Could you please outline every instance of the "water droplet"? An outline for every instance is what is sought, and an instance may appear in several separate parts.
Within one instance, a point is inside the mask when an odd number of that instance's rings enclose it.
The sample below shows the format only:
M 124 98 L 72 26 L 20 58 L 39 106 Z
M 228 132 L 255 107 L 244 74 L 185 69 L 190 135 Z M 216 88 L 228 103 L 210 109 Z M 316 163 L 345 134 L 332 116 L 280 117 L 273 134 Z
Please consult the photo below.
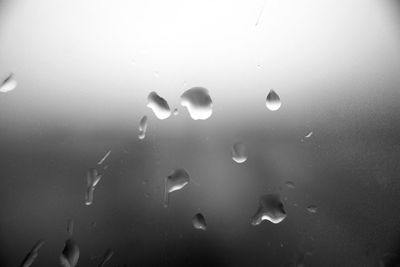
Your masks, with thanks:
M 72 236 L 73 234 L 74 225 L 74 221 L 72 219 L 68 219 L 67 226 L 67 232 L 69 236 Z
M 21 265 L 21 267 L 28 267 L 32 265 L 36 258 L 37 258 L 39 249 L 43 246 L 44 242 L 44 240 L 39 240 L 32 248 L 28 254 L 25 257 Z
M 5 93 L 9 92 L 13 90 L 17 87 L 18 83 L 15 79 L 13 73 L 12 73 L 5 79 L 4 79 L 0 86 L 0 92 Z
M 212 114 L 212 101 L 207 89 L 200 87 L 194 87 L 184 92 L 181 96 L 181 105 L 186 107 L 192 119 L 197 120 L 205 120 L 209 118 Z
M 282 104 L 279 96 L 274 90 L 270 90 L 270 91 L 267 96 L 266 101 L 266 106 L 269 110 L 273 111 L 277 111 L 281 106 L 281 104 Z
M 186 171 L 185 169 L 181 168 L 173 171 L 166 179 L 165 183 L 164 202 L 164 206 L 168 208 L 169 202 L 169 194 L 173 192 L 181 189 L 189 183 L 189 175 Z
M 286 212 L 283 204 L 279 195 L 275 194 L 267 194 L 260 197 L 259 202 L 259 206 L 257 211 L 252 219 L 251 224 L 255 226 L 260 224 L 263 220 L 267 220 L 275 224 L 282 222 L 286 217 Z
M 147 116 L 143 116 L 140 121 L 139 124 L 139 134 L 138 136 L 140 140 L 141 138 L 141 140 L 145 138 L 146 133 L 147 129 Z
M 246 161 L 248 156 L 246 147 L 243 143 L 239 142 L 238 142 L 234 144 L 232 148 L 232 158 L 235 162 L 240 163 L 242 163 Z
M 307 210 L 311 213 L 317 213 L 317 206 L 315 205 L 309 205 L 307 208 Z
M 175 116 L 179 114 L 178 110 L 176 107 L 173 112 L 173 116 L 174 114 Z
M 295 188 L 295 183 L 292 181 L 288 181 L 284 183 L 286 184 L 285 185 L 290 188 Z
M 258 64 L 257 67 L 259 69 L 263 68 L 262 67 L 261 64 Z
M 111 150 L 109 150 L 98 163 L 98 165 L 100 165 L 108 158 L 111 153 Z
M 154 73 L 155 78 L 158 78 L 159 77 L 159 73 L 160 72 L 156 71 Z
M 204 217 L 201 213 L 197 213 L 193 218 L 192 221 L 193 226 L 195 229 L 204 230 L 204 232 L 207 228 L 206 222 Z
M 168 118 L 171 114 L 170 108 L 167 101 L 164 98 L 160 97 L 157 93 L 153 91 L 148 96 L 148 102 L 147 107 L 151 108 L 157 118 L 161 120 Z
M 64 249 L 63 250 L 60 256 L 60 260 L 61 266 L 66 267 L 75 267 L 78 261 L 80 252 L 78 247 L 76 243 L 72 239 L 68 239 L 65 243 Z
M 311 137 L 313 134 L 313 133 L 311 130 L 305 137 L 306 139 Z
M 105 266 L 106 262 L 110 260 L 112 257 L 114 253 L 112 249 L 107 249 L 103 256 L 102 262 L 100 263 L 99 267 L 101 267 Z
M 93 202 L 93 198 L 95 187 L 98 183 L 100 180 L 102 176 L 98 174 L 98 173 L 97 169 L 93 168 L 90 168 L 87 174 L 87 187 L 85 197 L 85 204 L 87 205 L 91 205 Z

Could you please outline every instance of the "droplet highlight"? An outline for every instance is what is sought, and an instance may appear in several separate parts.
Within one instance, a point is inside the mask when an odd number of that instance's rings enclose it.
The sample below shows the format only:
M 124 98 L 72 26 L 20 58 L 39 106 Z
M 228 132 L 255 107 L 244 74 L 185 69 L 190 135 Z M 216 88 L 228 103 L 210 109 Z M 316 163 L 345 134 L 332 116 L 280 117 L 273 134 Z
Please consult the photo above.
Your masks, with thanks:
M 139 131 L 138 138 L 142 140 L 143 139 L 145 138 L 147 129 L 147 116 L 143 116 L 140 121 L 139 124 Z
M 240 163 L 246 162 L 248 155 L 246 146 L 242 143 L 240 142 L 238 142 L 234 144 L 232 148 L 232 158 L 235 162 Z
M 4 79 L 0 86 L 0 92 L 5 93 L 7 93 L 13 90 L 17 87 L 18 83 L 14 77 L 14 74 L 12 73 L 5 79 Z
M 151 108 L 157 118 L 161 120 L 167 119 L 171 114 L 171 111 L 167 101 L 163 98 L 159 96 L 156 92 L 152 91 L 148 96 L 148 102 L 147 107 Z
M 200 87 L 194 87 L 184 92 L 181 96 L 181 105 L 187 108 L 190 116 L 193 120 L 205 120 L 209 118 L 212 114 L 212 104 L 213 106 L 212 100 L 207 89 Z
M 270 90 L 270 91 L 267 96 L 266 101 L 266 107 L 271 111 L 276 111 L 280 108 L 282 103 L 281 102 L 279 95 L 273 90 Z
M 165 183 L 164 202 L 164 206 L 168 208 L 169 202 L 169 194 L 175 191 L 180 190 L 184 187 L 189 183 L 189 175 L 185 169 L 181 168 L 175 170 L 166 178 Z
M 192 223 L 194 228 L 196 229 L 205 231 L 207 228 L 207 226 L 205 218 L 201 213 L 197 213 L 192 219 Z
M 255 226 L 260 224 L 263 220 L 267 220 L 275 224 L 282 222 L 287 216 L 284 207 L 281 197 L 277 194 L 267 194 L 260 197 L 259 202 L 259 206 L 255 214 L 252 219 L 251 224 Z

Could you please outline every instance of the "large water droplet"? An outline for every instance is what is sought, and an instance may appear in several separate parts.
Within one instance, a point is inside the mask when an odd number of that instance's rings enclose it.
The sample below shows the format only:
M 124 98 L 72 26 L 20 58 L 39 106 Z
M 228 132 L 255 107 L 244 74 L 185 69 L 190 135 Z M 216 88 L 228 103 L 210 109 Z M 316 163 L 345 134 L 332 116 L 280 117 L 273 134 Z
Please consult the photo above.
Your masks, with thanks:
M 139 136 L 138 134 L 139 139 L 144 139 L 146 134 L 147 128 L 147 116 L 143 116 L 140 121 L 139 124 Z
M 112 249 L 107 249 L 107 250 L 104 254 L 101 262 L 99 266 L 100 267 L 101 267 L 105 266 L 106 262 L 110 260 L 112 257 L 114 253 Z
M 318 208 L 317 207 L 316 205 L 309 205 L 307 208 L 307 210 L 311 213 L 317 213 Z
M 23 267 L 28 267 L 32 265 L 36 258 L 37 258 L 39 249 L 43 246 L 44 242 L 44 240 L 39 240 L 32 248 L 28 254 L 25 257 L 23 261 L 20 266 Z
M 171 111 L 167 101 L 163 98 L 159 96 L 156 92 L 151 92 L 148 96 L 148 102 L 147 107 L 151 108 L 157 118 L 162 120 L 167 118 L 171 115 Z
M 212 114 L 212 101 L 207 89 L 200 87 L 194 87 L 184 92 L 181 96 L 181 105 L 186 107 L 192 119 L 197 120 L 205 120 L 209 118 Z
M 274 111 L 278 110 L 281 106 L 281 104 L 282 104 L 279 96 L 274 90 L 270 90 L 270 91 L 267 96 L 266 101 L 266 106 L 269 110 Z
M 204 230 L 204 232 L 207 228 L 206 221 L 204 217 L 201 213 L 198 213 L 193 217 L 192 222 L 193 226 L 195 229 Z
M 181 189 L 189 183 L 189 175 L 184 168 L 180 168 L 175 170 L 166 178 L 165 184 L 164 201 L 164 206 L 168 208 L 169 202 L 169 194 L 173 192 Z
M 93 168 L 90 168 L 87 174 L 87 187 L 85 197 L 85 204 L 87 205 L 91 205 L 93 202 L 93 198 L 95 187 L 98 183 L 100 180 L 102 176 L 98 174 L 98 173 L 97 169 Z
M 80 252 L 78 247 L 76 243 L 72 239 L 68 239 L 65 244 L 64 248 L 60 256 L 60 260 L 61 266 L 66 267 L 75 267 L 78 261 Z
M 242 163 L 246 161 L 248 156 L 246 147 L 243 143 L 239 142 L 237 143 L 235 143 L 232 148 L 232 158 L 235 162 L 240 163 Z
M 17 87 L 18 83 L 15 79 L 13 73 L 12 73 L 5 79 L 4 79 L 0 86 L 0 92 L 5 93 L 9 92 L 13 90 Z
M 282 222 L 286 217 L 287 215 L 280 197 L 278 194 L 268 194 L 260 197 L 259 202 L 259 206 L 257 211 L 253 217 L 251 223 L 253 225 L 259 225 L 263 220 L 267 220 L 275 224 Z

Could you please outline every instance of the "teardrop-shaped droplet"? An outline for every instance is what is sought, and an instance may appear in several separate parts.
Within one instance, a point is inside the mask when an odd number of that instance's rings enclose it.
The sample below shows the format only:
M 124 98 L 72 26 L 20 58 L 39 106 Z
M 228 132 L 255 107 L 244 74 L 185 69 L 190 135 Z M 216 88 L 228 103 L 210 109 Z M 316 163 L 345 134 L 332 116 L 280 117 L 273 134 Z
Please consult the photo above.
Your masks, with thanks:
M 204 230 L 204 232 L 207 228 L 207 226 L 206 221 L 204 217 L 201 213 L 197 213 L 193 218 L 192 221 L 193 226 L 195 229 Z
M 143 116 L 140 121 L 139 124 L 139 136 L 138 134 L 139 139 L 144 139 L 146 134 L 147 128 L 147 116 Z
M 266 101 L 266 106 L 269 110 L 273 111 L 277 111 L 281 106 L 281 104 L 282 104 L 279 96 L 274 90 L 270 90 L 270 91 L 267 96 Z
M 13 73 L 12 73 L 5 79 L 4 79 L 0 86 L 0 92 L 5 93 L 9 92 L 13 90 L 17 87 L 18 83 L 15 79 Z
M 72 236 L 73 234 L 74 225 L 74 221 L 72 219 L 68 219 L 67 226 L 67 232 L 69 236 Z
M 192 119 L 197 120 L 205 120 L 209 118 L 212 114 L 212 102 L 211 98 L 207 89 L 200 87 L 194 87 L 184 92 L 181 96 L 181 105 L 186 107 Z
M 114 253 L 112 249 L 107 249 L 107 250 L 103 256 L 102 260 L 99 266 L 100 267 L 104 267 L 107 261 L 109 261 L 112 257 Z
M 307 210 L 311 213 L 317 213 L 318 208 L 317 207 L 316 205 L 309 205 L 307 208 Z
M 189 183 L 189 175 L 185 169 L 181 168 L 174 170 L 166 179 L 165 183 L 164 202 L 164 206 L 168 208 L 169 202 L 169 194 L 173 192 L 181 189 Z
M 275 224 L 277 224 L 281 222 L 285 219 L 287 215 L 280 197 L 278 194 L 268 194 L 260 197 L 259 204 L 257 211 L 253 217 L 251 223 L 253 225 L 259 225 L 263 220 L 267 220 Z
M 294 182 L 290 181 L 286 181 L 288 182 L 285 182 L 286 186 L 290 188 L 295 188 L 295 186 Z
M 64 248 L 60 256 L 60 260 L 61 266 L 66 267 L 75 267 L 79 259 L 79 255 L 80 253 L 79 248 L 76 243 L 72 239 L 68 239 L 65 244 Z
M 148 102 L 147 107 L 151 108 L 157 118 L 161 120 L 168 118 L 171 114 L 171 111 L 167 101 L 163 98 L 159 96 L 156 92 L 152 91 L 148 96 Z
M 38 256 L 38 252 L 41 246 L 43 246 L 44 242 L 44 240 L 39 240 L 32 248 L 28 254 L 25 257 L 23 261 L 20 266 L 23 267 L 27 267 L 31 266 L 37 257 Z
M 232 148 L 232 158 L 235 162 L 240 163 L 242 163 L 246 161 L 248 156 L 246 147 L 243 143 L 239 142 L 237 143 L 235 143 Z

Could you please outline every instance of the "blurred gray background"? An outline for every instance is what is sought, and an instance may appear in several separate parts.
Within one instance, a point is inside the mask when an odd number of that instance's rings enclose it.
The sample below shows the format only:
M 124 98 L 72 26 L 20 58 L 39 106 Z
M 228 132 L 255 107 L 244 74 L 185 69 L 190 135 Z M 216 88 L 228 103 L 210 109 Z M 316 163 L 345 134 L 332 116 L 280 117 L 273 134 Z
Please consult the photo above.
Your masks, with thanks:
M 320 0 L 194 1 L 180 0 L 164 1 L 0 0 L 0 79 L 5 79 L 12 71 L 19 84 L 15 90 L 0 96 L 0 266 L 18 266 L 36 241 L 43 237 L 46 241 L 33 266 L 57 266 L 67 236 L 66 227 L 68 218 L 75 220 L 74 237 L 80 248 L 81 255 L 77 266 L 97 266 L 101 255 L 110 247 L 116 252 L 106 266 L 266 266 L 296 266 L 304 254 L 305 266 L 378 266 L 385 253 L 400 254 L 400 162 L 400 2 L 393 0 Z M 180 95 L 194 85 L 209 89 L 214 107 L 212 116 L 206 121 L 193 121 L 179 102 Z M 255 227 L 250 225 L 261 194 L 281 193 L 288 217 L 278 225 L 267 222 Z M 172 193 L 169 208 L 163 208 L 164 179 L 176 168 L 186 168 L 192 180 L 183 190 Z M 86 174 L 111 149 L 111 154 L 104 164 L 108 166 L 95 191 L 93 206 L 85 206 Z M 179 108 L 179 115 L 159 121 L 146 105 L 148 93 L 155 91 L 167 100 L 171 108 Z M 238 164 L 231 159 L 231 146 L 238 141 L 245 143 L 250 154 L 246 163 Z M 281 109 L 272 113 L 265 106 L 265 98 L 271 88 L 283 99 Z M 198 211 L 204 214 L 209 228 L 204 232 L 193 229 L 191 219 Z M 138 123 L 143 114 L 150 118 L 145 140 L 138 140 Z M 312 204 L 319 208 L 316 214 L 309 213 L 306 208 Z M 285 181 L 294 181 L 295 189 L 285 187 Z M 301 142 L 311 130 L 313 135 Z

